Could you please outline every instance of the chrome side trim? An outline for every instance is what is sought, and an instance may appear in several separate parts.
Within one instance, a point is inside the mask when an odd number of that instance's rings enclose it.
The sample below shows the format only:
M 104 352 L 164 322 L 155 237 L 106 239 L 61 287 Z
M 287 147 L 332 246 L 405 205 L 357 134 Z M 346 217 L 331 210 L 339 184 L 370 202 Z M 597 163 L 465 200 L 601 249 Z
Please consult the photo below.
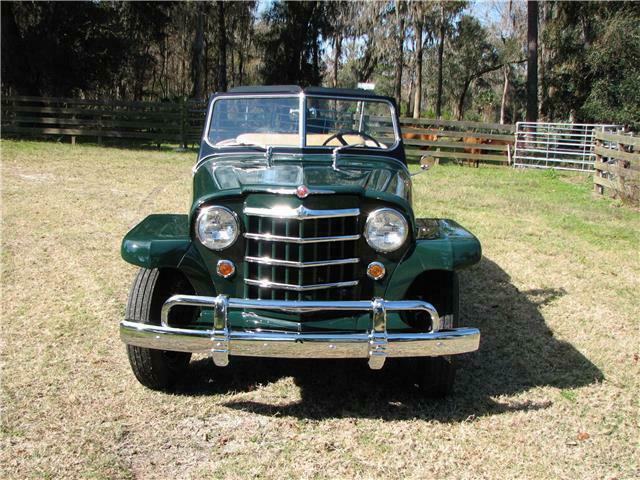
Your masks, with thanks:
M 452 355 L 474 351 L 479 348 L 480 332 L 475 328 L 457 328 L 440 331 L 441 322 L 437 312 L 431 304 L 419 300 L 388 301 L 378 298 L 368 301 L 298 301 L 256 300 L 229 298 L 223 295 L 216 297 L 204 297 L 184 295 L 175 295 L 166 301 L 161 310 L 161 325 L 147 324 L 126 320 L 120 323 L 120 336 L 126 344 L 147 348 L 172 351 L 210 353 L 216 365 L 223 366 L 227 364 L 230 355 L 289 358 L 368 358 L 370 368 L 381 368 L 388 357 L 407 357 Z M 371 324 L 368 332 L 340 332 L 302 333 L 287 331 L 231 330 L 226 322 L 229 309 L 275 310 L 305 312 L 326 310 L 343 311 L 371 311 Z M 211 329 L 199 330 L 170 327 L 167 323 L 170 310 L 179 304 L 214 309 L 214 321 Z M 430 332 L 396 333 L 386 331 L 386 311 L 406 311 L 411 310 L 424 311 L 432 317 L 432 328 Z
M 300 206 L 296 208 L 282 207 L 277 206 L 272 208 L 267 208 L 245 207 L 243 211 L 246 215 L 271 218 L 304 220 L 328 218 L 351 217 L 360 215 L 360 211 L 358 208 L 348 209 L 324 210 L 315 210 Z
M 291 291 L 302 292 L 334 288 L 349 287 L 358 285 L 358 280 L 340 282 L 309 285 L 299 285 L 279 283 L 268 281 L 264 281 L 252 279 L 244 279 L 246 284 L 263 288 L 268 288 L 286 290 Z
M 284 195 L 295 195 L 298 189 L 294 188 L 264 188 L 264 189 L 248 187 L 244 189 L 245 192 L 249 192 L 270 193 Z M 336 192 L 332 190 L 309 189 L 309 195 L 330 194 L 335 194 Z
M 331 260 L 307 262 L 299 262 L 286 260 L 272 259 L 268 257 L 260 257 L 248 256 L 244 258 L 247 262 L 256 263 L 273 266 L 283 266 L 287 267 L 304 268 L 338 265 L 358 263 L 361 260 L 358 258 L 351 258 Z
M 244 237 L 248 239 L 271 241 L 277 241 L 300 244 L 319 243 L 338 241 L 347 241 L 358 240 L 361 234 L 340 236 L 320 237 L 312 237 L 306 238 L 282 236 L 267 234 L 244 233 Z

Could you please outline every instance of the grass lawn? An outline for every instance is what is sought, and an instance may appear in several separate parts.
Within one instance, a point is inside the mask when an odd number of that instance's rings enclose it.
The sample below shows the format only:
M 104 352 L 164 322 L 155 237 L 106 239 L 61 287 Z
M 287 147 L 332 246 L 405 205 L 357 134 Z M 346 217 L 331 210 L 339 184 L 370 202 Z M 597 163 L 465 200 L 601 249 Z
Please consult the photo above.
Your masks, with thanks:
M 132 375 L 117 328 L 136 269 L 120 260 L 119 244 L 126 231 L 151 212 L 187 212 L 195 154 L 4 140 L 0 143 L 2 160 L 2 374 L 0 478 L 61 477 L 118 478 L 237 478 L 255 476 L 271 478 L 517 478 L 630 479 L 639 477 L 640 213 L 611 201 L 592 198 L 590 176 L 486 167 L 477 169 L 443 165 L 415 178 L 414 202 L 417 215 L 452 217 L 475 233 L 483 243 L 483 261 L 461 275 L 462 324 L 480 327 L 483 336 L 479 352 L 466 356 L 458 376 L 455 395 L 441 402 L 418 398 L 395 386 L 392 372 L 370 372 L 364 362 L 293 362 L 235 358 L 227 369 L 215 369 L 207 359 L 195 359 L 183 386 L 173 395 L 152 392 L 140 386 Z

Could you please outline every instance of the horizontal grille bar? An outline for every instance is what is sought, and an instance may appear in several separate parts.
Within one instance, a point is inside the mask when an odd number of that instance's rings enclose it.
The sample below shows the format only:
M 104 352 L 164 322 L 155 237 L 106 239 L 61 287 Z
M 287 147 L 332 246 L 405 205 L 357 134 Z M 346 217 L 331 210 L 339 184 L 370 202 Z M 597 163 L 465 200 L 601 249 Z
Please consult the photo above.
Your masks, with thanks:
M 310 285 L 298 285 L 279 283 L 250 279 L 245 279 L 246 284 L 264 288 L 279 289 L 300 292 L 328 289 L 331 288 L 350 287 L 358 285 L 358 280 Z
M 297 237 L 291 237 L 268 234 L 246 233 L 243 236 L 248 239 L 260 240 L 277 242 L 281 242 L 301 244 L 321 243 L 339 241 L 347 241 L 358 240 L 361 234 L 351 235 L 320 237 L 303 238 Z
M 351 258 L 320 261 L 302 262 L 274 259 L 267 257 L 260 257 L 248 256 L 244 258 L 247 262 L 256 263 L 273 266 L 281 266 L 303 268 L 318 267 L 336 265 L 350 264 L 359 262 L 359 258 Z
M 265 208 L 244 207 L 244 214 L 252 216 L 286 219 L 308 220 L 326 218 L 334 218 L 359 216 L 360 212 L 359 208 L 350 209 L 328 210 L 315 210 L 300 206 L 296 208 L 280 207 Z

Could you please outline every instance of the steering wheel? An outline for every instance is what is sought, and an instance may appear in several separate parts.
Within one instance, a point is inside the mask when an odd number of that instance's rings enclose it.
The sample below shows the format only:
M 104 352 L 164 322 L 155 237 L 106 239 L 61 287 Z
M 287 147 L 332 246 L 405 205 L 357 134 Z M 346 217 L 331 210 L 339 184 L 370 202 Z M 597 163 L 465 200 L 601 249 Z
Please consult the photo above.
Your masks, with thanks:
M 347 146 L 348 144 L 344 138 L 344 135 L 357 135 L 361 137 L 366 140 L 369 140 L 375 143 L 376 147 L 381 148 L 381 144 L 372 136 L 364 132 L 356 130 L 342 130 L 332 135 L 323 142 L 322 146 L 327 146 L 333 139 L 337 139 L 343 146 Z

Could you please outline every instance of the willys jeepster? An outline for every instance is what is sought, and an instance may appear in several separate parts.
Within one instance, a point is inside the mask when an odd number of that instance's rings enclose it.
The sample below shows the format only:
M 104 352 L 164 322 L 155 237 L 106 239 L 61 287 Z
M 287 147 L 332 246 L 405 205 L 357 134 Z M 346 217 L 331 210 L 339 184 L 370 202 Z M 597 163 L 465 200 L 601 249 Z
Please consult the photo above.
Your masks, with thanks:
M 183 377 L 192 353 L 208 353 L 218 367 L 226 366 L 236 356 L 320 359 L 363 358 L 373 370 L 398 357 L 407 357 L 418 390 L 439 397 L 451 391 L 455 370 L 452 356 L 479 349 L 479 330 L 458 326 L 458 270 L 478 262 L 481 256 L 479 240 L 452 220 L 415 218 L 412 206 L 412 179 L 407 167 L 395 102 L 365 90 L 286 87 L 243 87 L 210 97 L 200 149 L 193 171 L 193 199 L 189 213 L 150 215 L 125 235 L 120 253 L 126 261 L 141 268 L 133 284 L 120 330 L 135 377 L 151 389 L 170 390 Z

